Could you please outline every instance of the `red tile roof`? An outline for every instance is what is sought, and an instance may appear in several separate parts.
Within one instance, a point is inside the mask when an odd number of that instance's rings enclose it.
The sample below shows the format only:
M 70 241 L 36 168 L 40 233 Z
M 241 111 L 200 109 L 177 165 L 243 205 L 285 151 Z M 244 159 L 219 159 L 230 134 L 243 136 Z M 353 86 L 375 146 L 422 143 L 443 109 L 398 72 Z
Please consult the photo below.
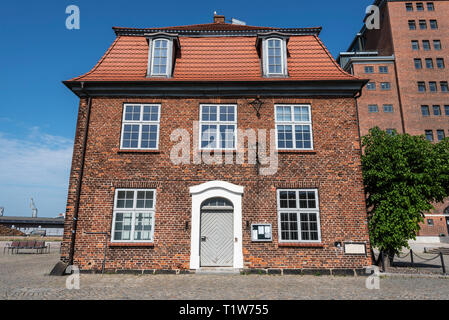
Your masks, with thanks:
M 256 47 L 256 36 L 211 36 L 205 37 L 179 36 L 181 51 L 176 59 L 173 77 L 166 79 L 146 77 L 148 58 L 148 44 L 145 36 L 118 36 L 106 53 L 93 69 L 84 75 L 72 79 L 69 81 L 261 81 L 280 81 L 299 80 L 303 81 L 324 80 L 351 80 L 358 79 L 342 70 L 316 35 L 291 35 L 288 44 L 288 57 L 287 61 L 289 78 L 263 78 L 259 58 Z M 210 28 L 216 25 L 220 27 L 231 28 L 260 28 L 254 27 L 215 23 L 202 25 L 186 26 L 192 30 L 196 27 L 201 28 Z M 180 29 L 184 27 L 167 27 Z M 149 31 L 153 29 L 143 29 Z

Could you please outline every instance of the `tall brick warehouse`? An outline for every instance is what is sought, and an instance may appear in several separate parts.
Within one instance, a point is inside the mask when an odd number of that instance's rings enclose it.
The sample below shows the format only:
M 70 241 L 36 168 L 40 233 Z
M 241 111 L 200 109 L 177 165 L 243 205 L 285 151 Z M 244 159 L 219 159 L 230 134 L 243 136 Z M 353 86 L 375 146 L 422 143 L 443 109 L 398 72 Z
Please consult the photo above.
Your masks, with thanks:
M 371 263 L 362 177 L 355 97 L 367 81 L 343 72 L 318 37 L 321 28 L 283 28 L 256 27 L 224 23 L 224 17 L 216 15 L 210 24 L 148 29 L 114 28 L 117 38 L 95 67 L 86 74 L 64 82 L 80 99 L 61 259 L 79 266 L 83 271 L 105 271 L 176 272 L 222 267 L 237 269 L 282 269 L 294 272 L 311 271 L 356 272 Z
M 377 126 L 388 132 L 396 131 L 413 135 L 425 135 L 429 141 L 439 141 L 449 136 L 449 91 L 448 87 L 449 73 L 447 66 L 449 54 L 449 0 L 425 1 L 413 1 L 383 0 L 373 3 L 380 8 L 380 29 L 368 29 L 365 25 L 356 36 L 347 52 L 342 52 L 338 60 L 344 70 L 358 77 L 370 79 L 357 102 L 361 136 L 366 135 L 371 127 Z M 449 228 L 449 200 L 444 203 L 437 203 L 433 212 L 426 214 L 425 221 L 422 225 L 418 236 L 428 236 L 422 241 L 431 241 L 429 237 L 447 236 Z

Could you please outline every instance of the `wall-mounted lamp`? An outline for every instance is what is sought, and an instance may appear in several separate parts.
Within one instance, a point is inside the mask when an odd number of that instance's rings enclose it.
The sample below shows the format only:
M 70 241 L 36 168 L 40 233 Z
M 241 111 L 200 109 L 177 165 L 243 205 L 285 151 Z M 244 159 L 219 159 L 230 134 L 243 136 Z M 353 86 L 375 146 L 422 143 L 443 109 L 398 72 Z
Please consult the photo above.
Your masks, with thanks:
M 259 99 L 259 97 L 257 97 L 257 98 L 250 102 L 248 103 L 251 105 L 252 105 L 256 112 L 257 117 L 260 118 L 260 110 L 264 102 Z
M 342 243 L 337 241 L 337 242 L 334 243 L 335 247 L 340 248 L 342 247 Z
M 189 221 L 186 221 L 185 224 L 185 230 L 187 231 L 189 227 Z
M 246 230 L 249 230 L 250 228 L 250 222 L 248 221 L 246 221 Z

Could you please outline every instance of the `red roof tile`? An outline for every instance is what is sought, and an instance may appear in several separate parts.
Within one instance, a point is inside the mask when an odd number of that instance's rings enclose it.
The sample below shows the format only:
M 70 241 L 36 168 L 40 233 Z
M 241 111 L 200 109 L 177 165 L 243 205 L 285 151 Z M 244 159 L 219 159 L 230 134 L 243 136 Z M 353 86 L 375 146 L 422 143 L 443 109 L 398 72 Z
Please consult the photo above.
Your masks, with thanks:
M 358 79 L 342 70 L 316 35 L 291 35 L 288 44 L 288 78 L 263 78 L 259 58 L 256 48 L 256 36 L 198 37 L 180 36 L 179 40 L 181 45 L 181 53 L 176 59 L 173 77 L 168 79 L 146 77 L 148 58 L 148 44 L 146 38 L 142 36 L 118 36 L 107 52 L 92 70 L 85 74 L 70 81 L 228 81 L 278 81 L 299 80 L 303 81 L 322 80 L 345 80 Z

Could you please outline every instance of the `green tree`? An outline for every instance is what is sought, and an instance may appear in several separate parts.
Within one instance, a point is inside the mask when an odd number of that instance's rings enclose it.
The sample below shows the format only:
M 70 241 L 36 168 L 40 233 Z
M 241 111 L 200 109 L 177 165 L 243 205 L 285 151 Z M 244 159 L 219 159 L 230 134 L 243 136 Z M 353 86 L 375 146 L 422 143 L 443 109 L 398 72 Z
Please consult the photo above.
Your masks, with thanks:
M 376 127 L 370 130 L 368 135 L 362 138 L 362 145 L 364 149 L 362 160 L 363 179 L 365 187 L 371 244 L 391 259 L 395 254 L 399 253 L 402 247 L 408 247 L 408 239 L 415 239 L 419 229 L 419 223 L 423 221 L 424 213 L 434 209 L 431 203 L 442 202 L 449 194 L 449 138 L 435 144 L 428 141 L 422 136 L 413 136 L 406 134 L 396 134 L 390 135 Z

